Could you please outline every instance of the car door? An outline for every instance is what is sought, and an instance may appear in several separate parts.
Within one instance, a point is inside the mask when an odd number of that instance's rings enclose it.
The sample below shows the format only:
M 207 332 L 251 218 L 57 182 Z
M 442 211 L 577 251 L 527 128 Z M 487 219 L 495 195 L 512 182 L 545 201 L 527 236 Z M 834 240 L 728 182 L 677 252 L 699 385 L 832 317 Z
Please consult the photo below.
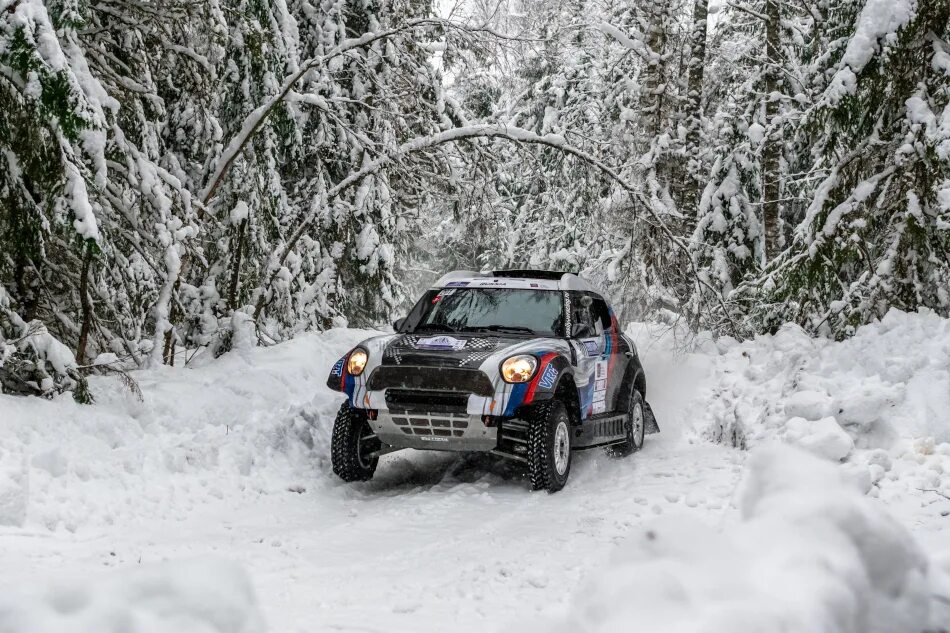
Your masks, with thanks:
M 603 411 L 605 407 L 601 403 L 594 407 L 594 397 L 599 397 L 598 402 L 603 403 L 605 394 L 595 394 L 597 371 L 604 373 L 606 366 L 600 368 L 604 346 L 603 333 L 599 332 L 592 311 L 593 299 L 588 292 L 572 291 L 568 293 L 568 322 L 572 332 L 578 325 L 587 325 L 587 332 L 581 336 L 571 336 L 571 342 L 576 351 L 577 363 L 575 377 L 580 399 L 581 420 L 586 419 L 592 415 L 596 415 L 596 410 Z
M 622 400 L 619 396 L 628 359 L 626 354 L 627 346 L 619 330 L 619 326 L 604 298 L 598 295 L 592 295 L 591 314 L 601 341 L 601 353 L 596 374 L 594 410 L 599 412 L 614 411 Z M 603 405 L 597 405 L 598 398 L 603 398 Z

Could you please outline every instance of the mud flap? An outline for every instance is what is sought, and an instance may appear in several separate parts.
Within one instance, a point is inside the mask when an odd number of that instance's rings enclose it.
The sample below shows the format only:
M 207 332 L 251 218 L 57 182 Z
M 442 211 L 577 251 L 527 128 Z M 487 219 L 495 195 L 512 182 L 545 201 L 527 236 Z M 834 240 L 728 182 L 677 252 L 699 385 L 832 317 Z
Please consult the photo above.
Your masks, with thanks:
M 645 434 L 652 434 L 659 433 L 660 431 L 656 418 L 649 403 L 644 401 L 644 430 Z

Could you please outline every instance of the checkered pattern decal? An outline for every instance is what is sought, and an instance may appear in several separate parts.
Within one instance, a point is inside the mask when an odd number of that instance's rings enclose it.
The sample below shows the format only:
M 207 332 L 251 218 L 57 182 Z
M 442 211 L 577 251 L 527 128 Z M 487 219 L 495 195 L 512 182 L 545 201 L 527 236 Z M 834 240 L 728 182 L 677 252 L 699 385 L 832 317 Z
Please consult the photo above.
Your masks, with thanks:
M 495 337 L 475 338 L 465 339 L 465 347 L 461 350 L 468 353 L 458 361 L 460 367 L 477 365 L 493 354 L 499 344 L 499 339 Z M 417 335 L 405 334 L 395 339 L 384 349 L 383 356 L 387 359 L 391 359 L 396 364 L 401 364 L 405 353 L 410 350 L 423 349 L 418 347 L 417 343 L 421 337 Z
M 460 368 L 469 365 L 475 365 L 479 364 L 493 354 L 493 350 L 485 350 L 483 351 L 475 351 L 460 360 L 459 364 Z

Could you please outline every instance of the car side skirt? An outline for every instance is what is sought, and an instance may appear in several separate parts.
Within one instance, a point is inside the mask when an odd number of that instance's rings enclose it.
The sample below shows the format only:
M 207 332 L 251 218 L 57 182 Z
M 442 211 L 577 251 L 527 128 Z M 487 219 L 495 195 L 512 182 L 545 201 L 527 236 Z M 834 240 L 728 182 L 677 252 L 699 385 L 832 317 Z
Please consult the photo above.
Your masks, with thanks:
M 578 449 L 592 448 L 611 444 L 623 441 L 627 438 L 625 426 L 629 414 L 617 414 L 598 416 L 588 419 L 575 428 L 575 437 L 573 443 L 573 448 Z

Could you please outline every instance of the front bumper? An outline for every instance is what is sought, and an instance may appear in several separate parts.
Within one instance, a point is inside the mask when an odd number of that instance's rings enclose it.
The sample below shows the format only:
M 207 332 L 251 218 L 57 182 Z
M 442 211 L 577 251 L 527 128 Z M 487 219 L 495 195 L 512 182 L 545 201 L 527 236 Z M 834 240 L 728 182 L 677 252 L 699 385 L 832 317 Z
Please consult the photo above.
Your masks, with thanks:
M 466 413 L 402 411 L 396 412 L 379 410 L 376 419 L 369 421 L 374 432 L 383 443 L 398 448 L 412 448 L 430 450 L 463 451 L 491 451 L 497 447 L 497 427 L 486 426 L 481 415 L 475 415 Z

